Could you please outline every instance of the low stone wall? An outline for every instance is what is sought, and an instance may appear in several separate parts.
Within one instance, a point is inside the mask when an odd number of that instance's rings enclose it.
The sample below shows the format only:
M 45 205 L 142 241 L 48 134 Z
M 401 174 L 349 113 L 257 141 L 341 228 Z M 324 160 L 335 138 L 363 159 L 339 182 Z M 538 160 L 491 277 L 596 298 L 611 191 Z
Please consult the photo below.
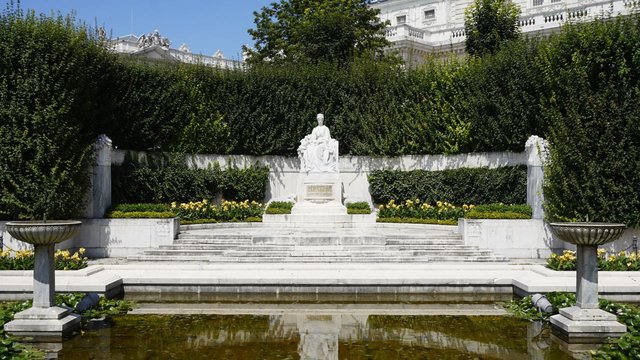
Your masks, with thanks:
M 490 219 L 460 219 L 458 223 L 459 233 L 463 236 L 464 244 L 492 250 L 496 255 L 517 259 L 547 259 L 551 253 L 560 253 L 564 250 L 576 250 L 575 245 L 567 243 L 554 237 L 547 223 L 538 219 L 524 220 Z M 599 247 L 611 254 L 626 250 L 631 251 L 634 237 L 640 237 L 640 228 L 630 228 L 617 240 Z
M 86 256 L 93 258 L 114 257 L 125 257 L 136 254 L 148 249 L 156 249 L 163 245 L 171 245 L 179 230 L 179 219 L 84 219 L 80 232 L 73 238 L 56 245 L 56 249 L 70 249 L 74 250 L 82 247 L 86 249 Z M 5 231 L 3 234 L 4 246 L 16 250 L 33 248 L 29 245 L 13 238 Z M 0 222 L 0 229 L 4 229 L 4 222 Z
M 81 247 L 85 248 L 87 256 L 93 258 L 116 257 L 125 257 L 141 253 L 148 249 L 156 249 L 163 245 L 171 245 L 179 232 L 179 221 L 175 219 L 84 219 L 80 232 L 76 237 L 56 245 L 56 249 L 68 249 L 75 250 Z M 465 244 L 494 251 L 495 255 L 516 259 L 546 259 L 552 252 L 561 253 L 564 249 L 575 250 L 575 246 L 554 238 L 547 224 L 538 219 L 522 220 L 482 219 L 459 219 L 458 228 Z M 640 237 L 640 229 L 635 228 L 627 230 L 619 240 L 600 247 L 612 253 L 631 249 L 634 237 Z M 14 250 L 31 249 L 32 246 L 12 238 L 6 231 L 4 225 L 7 221 L 0 221 L 0 232 L 3 236 L 4 249 L 9 248 Z M 372 215 L 355 215 L 359 223 L 349 227 L 376 226 Z M 267 228 L 278 224 L 266 224 Z
M 544 222 L 538 219 L 522 220 L 492 219 L 460 219 L 458 224 L 460 233 L 463 237 L 465 245 L 476 246 L 482 249 L 491 249 L 496 255 L 516 259 L 545 259 L 553 252 L 561 252 L 564 248 L 564 242 L 553 238 L 550 230 Z

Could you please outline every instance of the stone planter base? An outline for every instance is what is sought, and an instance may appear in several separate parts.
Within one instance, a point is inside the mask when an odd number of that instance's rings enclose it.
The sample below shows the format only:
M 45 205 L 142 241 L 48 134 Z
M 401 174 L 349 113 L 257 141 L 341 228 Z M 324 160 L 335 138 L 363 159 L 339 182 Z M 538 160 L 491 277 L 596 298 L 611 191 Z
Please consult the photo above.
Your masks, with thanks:
M 626 333 L 626 326 L 618 322 L 615 315 L 599 309 L 582 309 L 576 306 L 566 308 L 559 309 L 559 314 L 552 316 L 550 320 L 553 333 L 561 339 L 569 343 L 605 343 L 607 338 L 615 338 L 620 337 Z
M 70 309 L 56 306 L 47 308 L 31 308 L 15 314 L 14 320 L 4 325 L 4 330 L 13 335 L 19 337 L 26 337 L 25 341 L 34 341 L 38 342 L 45 341 L 59 341 L 80 327 L 81 317 L 77 314 L 72 314 Z

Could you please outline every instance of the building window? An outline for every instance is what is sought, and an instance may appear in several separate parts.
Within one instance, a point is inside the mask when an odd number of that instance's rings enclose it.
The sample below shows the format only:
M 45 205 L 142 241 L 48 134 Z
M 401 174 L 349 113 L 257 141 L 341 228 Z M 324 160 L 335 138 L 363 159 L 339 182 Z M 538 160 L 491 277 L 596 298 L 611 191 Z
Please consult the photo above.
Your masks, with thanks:
M 424 19 L 427 20 L 431 20 L 435 19 L 435 9 L 431 9 L 429 10 L 425 10 L 424 13 Z
M 403 16 L 397 16 L 396 19 L 397 25 L 407 24 L 406 23 L 406 15 L 401 15 Z
M 533 6 L 538 6 L 543 5 L 544 1 L 545 0 L 533 0 Z

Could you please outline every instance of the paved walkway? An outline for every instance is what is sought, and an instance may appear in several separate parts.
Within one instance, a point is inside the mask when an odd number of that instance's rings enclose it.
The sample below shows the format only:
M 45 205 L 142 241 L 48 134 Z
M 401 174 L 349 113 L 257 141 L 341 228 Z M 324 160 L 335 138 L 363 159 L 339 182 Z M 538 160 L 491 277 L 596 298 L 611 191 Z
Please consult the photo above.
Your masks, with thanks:
M 559 272 L 550 270 L 539 264 L 505 263 L 430 263 L 424 264 L 370 263 L 341 263 L 321 264 L 285 263 L 240 264 L 234 263 L 215 264 L 139 263 L 111 260 L 101 264 L 94 264 L 80 271 L 56 271 L 56 292 L 96 292 L 112 296 L 124 292 L 128 295 L 134 293 L 156 294 L 163 296 L 174 294 L 265 294 L 275 296 L 275 300 L 284 299 L 286 294 L 374 294 L 378 295 L 421 294 L 513 294 L 522 295 L 555 291 L 575 292 L 575 272 Z M 640 272 L 602 272 L 600 274 L 600 295 L 615 300 L 640 302 Z M 21 299 L 32 297 L 32 271 L 0 271 L 0 300 Z

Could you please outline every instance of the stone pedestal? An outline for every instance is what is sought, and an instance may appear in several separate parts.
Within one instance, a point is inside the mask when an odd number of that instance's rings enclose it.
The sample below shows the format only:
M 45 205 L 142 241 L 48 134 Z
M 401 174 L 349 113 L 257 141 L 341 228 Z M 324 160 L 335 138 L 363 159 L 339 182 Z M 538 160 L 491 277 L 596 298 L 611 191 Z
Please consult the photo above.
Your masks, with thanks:
M 626 331 L 626 326 L 618 322 L 615 315 L 599 309 L 586 309 L 576 306 L 559 309 L 559 314 L 552 316 L 550 320 L 554 334 L 568 343 L 603 343 L 609 338 L 615 338 L 624 335 Z
M 298 200 L 292 209 L 292 215 L 323 216 L 347 215 L 347 209 L 342 203 L 342 183 L 340 179 L 339 173 L 300 173 L 298 180 L 297 193 Z
M 20 240 L 33 244 L 35 249 L 35 256 L 33 282 L 33 303 L 32 307 L 14 315 L 14 320 L 4 325 L 4 330 L 12 335 L 21 337 L 26 341 L 41 342 L 58 341 L 80 326 L 80 315 L 72 314 L 71 309 L 55 306 L 55 267 L 54 250 L 55 244 L 65 240 L 76 234 L 81 224 L 79 221 L 59 221 L 55 222 L 11 222 L 6 224 L 10 234 Z
M 609 339 L 622 336 L 626 331 L 626 326 L 618 322 L 615 315 L 599 309 L 598 298 L 598 269 L 597 246 L 610 242 L 618 238 L 627 226 L 623 224 L 591 223 L 550 223 L 553 233 L 565 241 L 577 245 L 576 300 L 576 306 L 560 309 L 559 314 L 552 316 L 550 320 L 553 333 L 562 340 L 570 344 L 604 343 Z
M 12 335 L 20 337 L 28 340 L 40 342 L 45 341 L 60 341 L 67 335 L 79 327 L 81 319 L 80 315 L 71 313 L 71 309 L 55 306 L 47 308 L 41 308 L 33 307 L 18 313 L 14 315 L 14 320 L 4 325 L 4 329 Z

